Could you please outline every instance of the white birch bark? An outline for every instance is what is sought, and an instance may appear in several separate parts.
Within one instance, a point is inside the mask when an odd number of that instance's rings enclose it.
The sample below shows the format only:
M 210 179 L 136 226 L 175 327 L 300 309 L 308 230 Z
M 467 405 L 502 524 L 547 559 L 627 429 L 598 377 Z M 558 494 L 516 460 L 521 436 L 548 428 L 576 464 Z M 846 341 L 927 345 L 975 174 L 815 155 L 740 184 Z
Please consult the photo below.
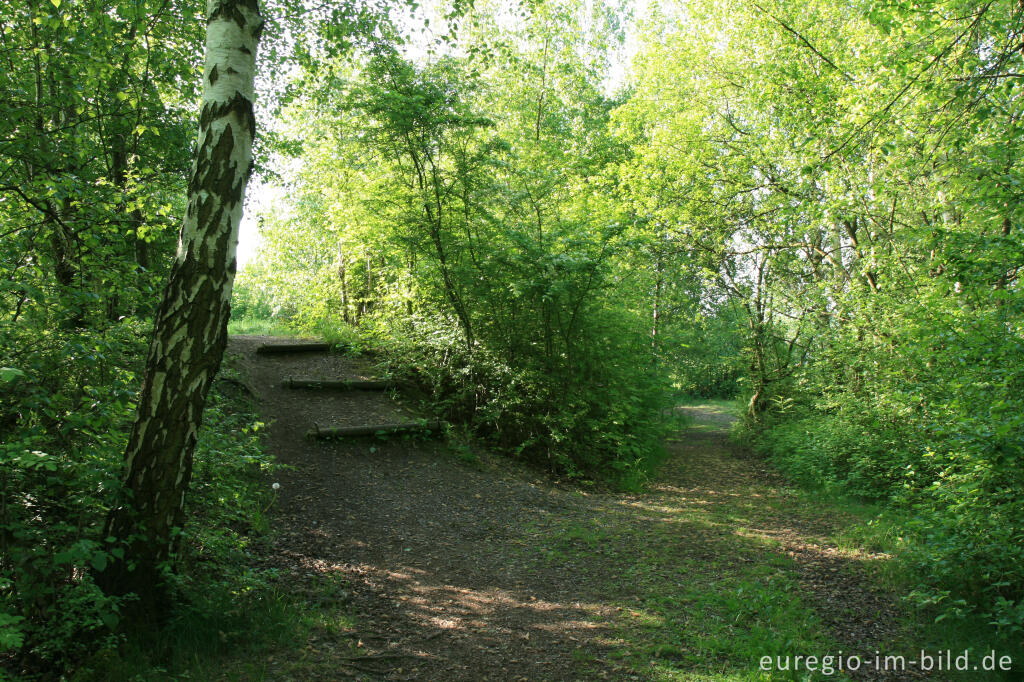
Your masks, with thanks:
M 246 185 L 251 172 L 255 122 L 253 111 L 255 64 L 258 39 L 263 24 L 257 0 L 208 0 L 205 63 L 197 152 L 188 187 L 188 201 L 172 271 L 155 321 L 137 413 L 126 451 L 126 486 L 130 495 L 123 506 L 111 511 L 106 534 L 129 542 L 128 557 L 106 571 L 99 581 L 109 593 L 137 592 L 144 602 L 150 599 L 144 592 L 156 593 L 157 565 L 169 556 L 173 541 L 173 528 L 183 525 L 185 496 L 191 478 L 192 458 L 206 398 L 226 346 L 231 293 L 236 269 L 235 253 Z M 139 566 L 133 573 L 127 570 L 129 562 Z

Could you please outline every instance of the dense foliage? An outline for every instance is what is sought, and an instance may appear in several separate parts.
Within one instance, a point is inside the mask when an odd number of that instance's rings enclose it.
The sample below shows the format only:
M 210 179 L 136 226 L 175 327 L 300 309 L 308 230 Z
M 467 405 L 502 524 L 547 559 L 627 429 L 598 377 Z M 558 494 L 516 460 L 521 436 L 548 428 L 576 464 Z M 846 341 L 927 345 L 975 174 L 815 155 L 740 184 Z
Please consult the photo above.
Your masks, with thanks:
M 617 116 L 638 150 L 629 167 L 635 194 L 667 196 L 653 214 L 676 228 L 680 247 L 712 256 L 708 296 L 726 295 L 745 311 L 749 432 L 760 446 L 797 478 L 840 492 L 886 501 L 910 514 L 903 530 L 917 569 L 919 602 L 938 605 L 943 616 L 975 612 L 1010 635 L 1024 627 L 1022 469 L 1022 303 L 1017 276 L 1024 256 L 1020 225 L 1021 7 L 1012 3 L 770 4 L 692 3 L 677 16 L 652 20 L 653 35 L 638 60 L 636 90 Z
M 104 517 L 121 485 L 119 474 L 144 343 L 137 325 L 120 325 L 101 331 L 41 335 L 22 342 L 34 350 L 18 354 L 19 370 L 8 369 L 4 377 L 0 413 L 19 428 L 0 447 L 0 652 L 0 670 L 31 672 L 69 670 L 98 657 L 108 661 L 123 641 L 117 630 L 121 602 L 99 591 L 92 576 L 125 551 L 101 533 Z M 196 522 L 186 530 L 178 559 L 182 569 L 176 581 L 180 595 L 259 588 L 258 577 L 246 569 L 242 551 L 262 526 L 262 515 L 271 495 L 265 479 L 273 464 L 262 452 L 257 439 L 260 423 L 236 385 L 223 382 L 214 392 L 207 413 L 207 428 L 197 450 L 193 491 L 188 510 Z
M 153 296 L 165 271 L 176 225 L 170 216 L 181 207 L 192 127 L 185 113 L 198 85 L 192 79 L 201 32 L 195 27 L 196 3 L 115 3 L 3 2 L 0 8 L 3 54 L 0 191 L 0 434 L 0 650 L 20 651 L 21 660 L 55 668 L 79 658 L 96 636 L 109 636 L 116 621 L 116 604 L 96 588 L 87 572 L 104 568 L 114 549 L 97 529 L 119 483 L 119 463 L 136 384 L 134 380 L 144 327 L 137 320 L 152 312 Z
M 113 2 L 7 1 L 0 2 L 0 346 L 0 673 L 60 675 L 100 652 L 112 652 L 125 637 L 118 625 L 129 601 L 100 591 L 96 577 L 126 557 L 126 538 L 104 534 L 104 518 L 123 498 L 123 456 L 138 397 L 145 343 L 176 246 L 192 159 L 206 3 L 189 0 Z M 199 523 L 180 536 L 175 593 L 238 591 L 242 546 L 262 514 L 265 481 L 256 475 L 267 463 L 252 432 L 255 417 L 242 400 L 230 406 L 215 391 L 197 456 L 190 464 L 197 476 L 187 511 Z M 371 4 L 356 12 L 340 8 L 311 17 L 285 13 L 287 1 L 274 4 L 276 37 L 270 41 L 270 61 L 298 45 L 280 34 L 298 25 L 332 26 L 331 55 L 345 51 L 345 40 L 374 24 Z M 301 47 L 307 52 L 320 45 L 312 31 Z
M 437 13 L 439 41 L 402 40 L 377 3 L 310 3 L 282 0 L 268 7 L 262 85 L 272 105 L 261 110 L 260 170 L 287 191 L 260 217 L 260 256 L 239 275 L 234 316 L 270 320 L 383 351 L 393 373 L 416 381 L 437 413 L 508 454 L 576 480 L 637 488 L 655 471 L 672 394 L 742 398 L 746 416 L 741 434 L 794 479 L 820 490 L 872 500 L 897 526 L 912 599 L 940 619 L 969 616 L 1018 639 L 1024 623 L 1024 299 L 1021 294 L 1024 8 L 1011 0 L 883 0 L 654 3 L 639 17 L 610 2 L 448 3 Z M 62 669 L 114 644 L 119 604 L 92 581 L 122 549 L 102 534 L 104 516 L 120 491 L 122 453 L 138 395 L 144 339 L 175 250 L 194 138 L 203 5 L 189 0 L 115 2 L 0 1 L 0 657 L 0 662 L 26 670 Z M 191 515 L 200 522 L 178 561 L 180 582 L 230 583 L 230 564 L 264 509 L 254 473 L 265 466 L 244 408 L 221 393 L 214 399 L 198 457 Z M 233 512 L 214 502 L 238 496 Z
M 607 476 L 610 467 L 633 467 L 653 441 L 658 384 L 667 380 L 695 396 L 745 395 L 748 436 L 799 481 L 884 503 L 906 515 L 901 532 L 918 584 L 913 596 L 946 616 L 973 612 L 1010 634 L 1024 627 L 1021 490 L 1022 338 L 1019 134 L 1021 10 L 1015 3 L 689 3 L 649 11 L 626 87 L 610 96 L 607 83 L 620 35 L 608 7 L 547 3 L 508 29 L 500 9 L 479 6 L 454 55 L 417 64 L 386 49 L 372 52 L 354 66 L 299 77 L 313 96 L 288 112 L 288 130 L 303 152 L 291 200 L 265 218 L 263 259 L 248 272 L 246 291 L 253 302 L 307 321 L 332 317 L 360 323 L 398 352 L 399 370 L 420 374 L 449 415 L 466 417 L 519 453 L 546 456 L 557 469 Z
M 631 213 L 616 202 L 616 167 L 628 150 L 611 136 L 610 113 L 615 104 L 600 92 L 600 64 L 581 64 L 575 56 L 605 35 L 580 33 L 571 6 L 550 3 L 481 63 L 449 56 L 418 67 L 389 47 L 378 47 L 355 66 L 306 74 L 302 87 L 316 95 L 286 111 L 289 135 L 303 156 L 287 208 L 264 219 L 262 260 L 243 274 L 240 291 L 248 305 L 290 312 L 297 322 L 311 327 L 332 316 L 358 323 L 389 350 L 395 371 L 418 378 L 447 418 L 471 423 L 477 432 L 520 457 L 573 477 L 603 478 L 635 487 L 658 457 L 661 414 L 667 387 L 648 323 L 650 273 L 637 267 L 636 248 L 649 239 Z M 470 44 L 485 45 L 494 28 L 482 24 Z

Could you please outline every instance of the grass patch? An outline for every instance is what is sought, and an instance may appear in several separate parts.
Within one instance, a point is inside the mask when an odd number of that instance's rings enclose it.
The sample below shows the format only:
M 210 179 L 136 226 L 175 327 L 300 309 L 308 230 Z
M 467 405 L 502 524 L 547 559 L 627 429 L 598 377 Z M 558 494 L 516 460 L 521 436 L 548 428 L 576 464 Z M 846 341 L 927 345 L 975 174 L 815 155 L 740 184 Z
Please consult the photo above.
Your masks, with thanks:
M 608 656 L 629 671 L 659 680 L 758 680 L 771 678 L 756 669 L 761 656 L 797 651 L 836 651 L 836 643 L 827 637 L 814 611 L 800 600 L 796 563 L 759 539 L 730 534 L 723 523 L 684 514 L 636 519 L 634 511 L 609 506 L 589 519 L 561 519 L 528 529 L 535 542 L 523 552 L 549 567 L 557 566 L 571 576 L 574 571 L 584 571 L 606 603 L 616 608 L 619 618 L 611 624 L 617 643 Z
M 176 679 L 180 677 L 200 679 L 213 679 L 236 658 L 244 659 L 283 641 L 296 632 L 298 611 L 280 594 L 266 589 L 242 596 L 222 586 L 206 586 L 204 593 L 191 595 L 194 601 L 180 605 L 165 626 L 159 629 L 132 632 L 118 649 L 102 650 L 69 678 L 74 681 Z
M 688 396 L 681 396 L 677 401 L 678 408 L 676 414 L 682 415 L 685 421 L 686 430 L 700 433 L 727 430 L 731 427 L 728 425 L 740 419 L 744 409 L 739 400 L 704 398 L 696 398 Z M 704 418 L 700 420 L 694 420 L 688 416 L 691 410 L 699 410 Z
M 330 671 L 313 669 L 320 664 L 310 660 L 310 644 L 329 648 L 336 655 L 355 654 L 357 641 L 352 635 L 359 619 L 346 602 L 340 581 L 325 576 L 299 595 L 293 594 L 294 580 L 277 587 L 265 587 L 241 594 L 224 586 L 204 586 L 203 594 L 192 594 L 190 602 L 180 605 L 168 623 L 159 630 L 136 631 L 118 648 L 101 651 L 68 678 L 74 682 L 97 682 L 116 679 L 135 681 L 193 679 L 259 680 L 264 679 L 309 679 Z
M 325 319 L 317 321 L 314 325 L 302 328 L 309 333 L 330 343 L 348 350 L 362 351 L 366 349 L 366 342 L 355 328 L 341 320 L 333 319 Z
M 300 332 L 288 325 L 287 321 L 277 318 L 264 318 L 242 317 L 237 318 L 233 316 L 229 319 L 228 328 L 229 335 L 250 335 L 290 337 L 299 336 Z
M 340 351 L 360 353 L 368 350 L 368 343 L 351 325 L 339 320 L 319 320 L 311 324 L 300 323 L 295 320 L 280 317 L 266 318 L 247 315 L 239 317 L 233 317 L 229 320 L 228 329 L 229 335 L 249 335 L 279 337 L 312 337 L 333 345 Z
M 898 559 L 902 541 L 899 518 L 881 513 L 881 506 L 790 486 L 767 463 L 717 450 L 714 441 L 689 441 L 683 436 L 672 460 L 665 465 L 664 478 L 642 497 L 605 495 L 585 512 L 537 520 L 526 526 L 521 544 L 522 559 L 587 587 L 593 600 L 616 608 L 617 617 L 599 625 L 612 629 L 604 662 L 585 651 L 577 657 L 582 676 L 612 664 L 624 673 L 672 682 L 695 680 L 845 679 L 837 661 L 839 651 L 867 660 L 877 652 L 916 661 L 921 652 L 950 651 L 954 657 L 967 649 L 976 664 L 992 649 L 1020 664 L 1019 646 L 990 640 L 992 630 L 976 619 L 946 622 L 901 600 L 913 583 L 903 578 L 907 569 Z M 832 673 L 803 669 L 798 672 L 759 669 L 762 656 L 831 656 Z M 698 426 L 711 420 L 710 430 L 728 428 L 716 416 L 736 414 L 734 402 L 699 400 Z M 889 622 L 869 644 L 843 641 L 846 622 L 866 633 L 877 619 Z M 1015 670 L 1006 676 L 974 669 L 964 673 L 942 671 L 940 679 L 988 680 L 1017 679 Z M 895 594 L 892 601 L 883 597 L 876 605 L 896 612 L 875 613 L 872 603 L 856 601 L 871 594 Z M 811 547 L 808 554 L 790 553 L 793 542 Z M 826 547 L 829 559 L 817 566 Z
M 742 415 L 745 408 L 740 399 L 703 398 L 688 396 L 684 396 L 679 400 L 679 405 L 683 406 L 704 408 L 706 411 L 716 415 L 727 415 L 731 417 L 738 418 Z
M 907 653 L 951 651 L 954 657 L 967 651 L 971 661 L 977 663 L 994 650 L 998 656 L 1009 655 L 1014 663 L 1014 670 L 1004 675 L 997 671 L 973 670 L 965 672 L 952 671 L 947 677 L 951 679 L 978 680 L 1020 680 L 1020 671 L 1024 664 L 1024 640 L 998 635 L 987 618 L 966 610 L 957 618 L 946 618 L 943 604 L 921 607 L 910 602 L 909 596 L 920 582 L 920 568 L 907 559 L 907 555 L 912 549 L 911 544 L 921 540 L 907 535 L 905 530 L 911 513 L 888 507 L 881 503 L 869 503 L 832 494 L 830 504 L 852 520 L 829 539 L 842 548 L 857 548 L 890 556 L 888 561 L 872 562 L 868 565 L 877 583 L 905 598 L 903 621 L 913 645 Z M 805 487 L 799 494 L 808 503 L 821 498 L 823 491 Z
M 921 540 L 906 531 L 913 517 L 911 511 L 894 508 L 883 502 L 868 501 L 820 486 L 805 484 L 788 489 L 791 501 L 788 506 L 792 510 L 822 509 L 822 500 L 828 498 L 827 513 L 843 521 L 836 524 L 836 530 L 821 539 L 846 552 L 889 557 L 884 560 L 864 561 L 863 567 L 878 588 L 899 595 L 901 609 L 899 614 L 905 634 L 899 647 L 882 653 L 906 655 L 908 660 L 922 652 L 951 651 L 954 658 L 967 650 L 970 661 L 979 662 L 994 649 L 998 656 L 1009 655 L 1014 662 L 1014 670 L 1004 674 L 997 671 L 973 670 L 964 672 L 944 671 L 945 679 L 984 680 L 1008 680 L 1021 678 L 1019 671 L 1024 665 L 1024 641 L 1018 638 L 999 636 L 988 619 L 966 609 L 955 619 L 943 615 L 947 605 L 943 604 L 922 607 L 913 603 L 909 597 L 921 582 L 920 571 L 927 568 L 915 564 L 909 557 Z

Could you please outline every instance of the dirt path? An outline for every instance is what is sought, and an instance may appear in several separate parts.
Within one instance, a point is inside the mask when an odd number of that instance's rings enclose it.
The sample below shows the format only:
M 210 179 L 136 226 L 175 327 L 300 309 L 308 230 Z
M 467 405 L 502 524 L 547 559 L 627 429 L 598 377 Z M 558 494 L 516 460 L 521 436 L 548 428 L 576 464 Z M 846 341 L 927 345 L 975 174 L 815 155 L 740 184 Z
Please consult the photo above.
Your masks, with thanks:
M 843 551 L 826 541 L 837 521 L 800 502 L 759 461 L 733 449 L 724 433 L 731 418 L 710 406 L 688 408 L 698 425 L 669 444 L 671 455 L 657 482 L 642 495 L 594 494 L 559 487 L 505 461 L 484 455 L 473 467 L 461 462 L 439 442 L 398 440 L 318 444 L 301 438 L 314 422 L 322 426 L 372 423 L 416 414 L 383 394 L 362 393 L 330 397 L 280 388 L 286 377 L 371 378 L 374 370 L 368 361 L 340 356 L 255 356 L 255 347 L 271 338 L 233 337 L 229 349 L 257 396 L 269 428 L 268 449 L 292 469 L 279 475 L 279 499 L 271 520 L 275 539 L 264 561 L 280 569 L 282 589 L 311 595 L 344 625 L 324 623 L 296 653 L 267 656 L 262 672 L 267 679 L 554 680 L 597 679 L 745 679 L 756 670 L 758 652 L 825 653 L 798 647 L 834 647 L 870 654 L 897 638 L 891 597 L 873 591 L 862 567 L 879 557 Z

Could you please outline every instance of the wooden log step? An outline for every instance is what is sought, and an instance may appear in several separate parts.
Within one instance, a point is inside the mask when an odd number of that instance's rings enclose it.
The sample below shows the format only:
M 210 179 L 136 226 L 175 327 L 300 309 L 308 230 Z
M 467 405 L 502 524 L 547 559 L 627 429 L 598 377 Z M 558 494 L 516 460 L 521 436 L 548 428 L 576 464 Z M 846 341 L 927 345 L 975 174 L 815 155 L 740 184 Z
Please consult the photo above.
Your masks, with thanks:
M 389 435 L 405 433 L 429 433 L 440 432 L 443 427 L 443 422 L 437 421 L 414 421 L 410 422 L 381 424 L 361 426 L 322 428 L 315 424 L 313 429 L 307 432 L 306 437 L 311 439 L 322 440 L 334 438 L 359 437 L 381 435 Z
M 263 355 L 270 354 L 280 354 L 310 352 L 322 352 L 329 351 L 331 347 L 329 343 L 315 342 L 297 342 L 293 343 L 283 343 L 265 344 L 258 347 L 256 352 Z
M 331 390 L 352 391 L 381 391 L 399 387 L 398 383 L 390 380 L 324 380 L 300 378 L 296 379 L 290 377 L 281 383 L 283 387 L 293 389 Z

